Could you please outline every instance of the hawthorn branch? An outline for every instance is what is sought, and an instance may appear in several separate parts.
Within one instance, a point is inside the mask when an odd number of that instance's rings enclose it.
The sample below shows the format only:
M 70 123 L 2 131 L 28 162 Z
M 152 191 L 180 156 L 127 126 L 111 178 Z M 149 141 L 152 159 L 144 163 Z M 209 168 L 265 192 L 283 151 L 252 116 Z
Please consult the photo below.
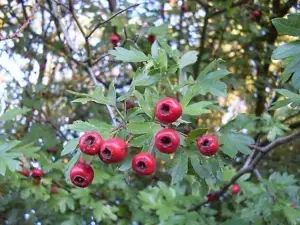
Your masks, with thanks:
M 37 5 L 35 5 L 32 11 L 31 17 L 30 15 L 18 30 L 17 30 L 12 34 L 5 37 L 2 37 L 0 34 L 0 41 L 8 40 L 10 39 L 14 39 L 18 38 L 19 34 L 20 34 L 29 26 L 30 22 L 34 19 L 34 15 L 35 15 L 37 9 Z
M 256 168 L 256 167 L 262 158 L 273 149 L 288 142 L 293 141 L 299 138 L 300 138 L 300 130 L 299 130 L 294 133 L 284 137 L 281 137 L 275 140 L 269 144 L 263 147 L 254 147 L 260 150 L 249 165 L 240 169 L 226 184 L 217 191 L 211 193 L 213 197 L 212 199 L 207 199 L 203 201 L 198 204 L 191 207 L 188 211 L 193 211 L 198 210 L 203 206 L 208 203 L 216 199 L 224 194 L 232 184 L 234 184 L 239 178 L 245 174 L 254 172 Z M 257 149 L 252 148 L 255 150 Z

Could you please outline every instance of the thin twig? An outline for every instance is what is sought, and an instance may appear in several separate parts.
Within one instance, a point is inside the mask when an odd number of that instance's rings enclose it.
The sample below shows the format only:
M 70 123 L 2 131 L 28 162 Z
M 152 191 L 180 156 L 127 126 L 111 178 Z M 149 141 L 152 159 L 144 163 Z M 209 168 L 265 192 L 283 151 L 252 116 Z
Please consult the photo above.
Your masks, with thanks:
M 140 5 L 141 4 L 135 4 L 133 5 L 128 7 L 122 10 L 121 10 L 112 16 L 108 19 L 97 24 L 86 37 L 87 38 L 88 38 L 101 26 L 107 23 L 114 18 L 120 14 L 132 8 L 134 8 Z

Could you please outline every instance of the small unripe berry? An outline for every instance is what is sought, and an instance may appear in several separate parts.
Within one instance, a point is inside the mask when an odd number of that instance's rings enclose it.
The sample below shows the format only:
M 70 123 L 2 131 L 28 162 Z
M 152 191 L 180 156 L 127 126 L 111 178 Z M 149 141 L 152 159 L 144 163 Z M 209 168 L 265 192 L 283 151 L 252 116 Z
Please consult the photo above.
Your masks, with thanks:
M 96 155 L 100 150 L 104 141 L 101 136 L 101 135 L 96 132 L 92 131 L 90 132 L 88 132 L 81 136 L 79 140 L 79 147 L 81 151 L 85 154 L 90 155 Z
M 108 163 L 117 163 L 122 161 L 123 160 L 124 160 L 128 153 L 128 143 L 123 140 L 119 138 L 112 138 L 107 140 L 106 140 L 102 146 L 102 147 L 98 155 L 103 162 Z
M 30 175 L 30 171 L 28 169 L 24 169 L 20 171 L 19 172 L 19 173 L 27 177 L 31 176 Z
M 178 134 L 175 130 L 167 128 L 159 131 L 157 133 L 155 137 L 155 146 L 160 152 L 167 153 L 172 153 L 176 151 L 179 146 L 180 142 L 180 138 Z
M 199 137 L 197 141 L 197 145 L 199 152 L 206 156 L 211 156 L 216 154 L 219 149 L 219 143 L 217 137 L 213 135 L 204 135 L 200 137 Z
M 93 169 L 89 164 L 85 163 L 78 163 L 74 165 L 70 171 L 70 179 L 73 184 L 77 186 L 82 188 L 86 187 L 92 182 L 94 177 L 94 173 Z
M 31 176 L 36 179 L 42 179 L 43 175 L 44 177 L 44 173 L 41 169 L 35 168 L 32 170 Z
M 240 186 L 237 184 L 233 184 L 231 188 L 233 194 L 235 194 L 235 195 L 239 193 L 240 191 Z
M 142 153 L 137 154 L 133 157 L 132 162 L 132 169 L 136 172 L 142 175 L 150 175 L 150 174 L 154 173 L 156 165 L 155 163 L 155 159 L 151 154 L 146 152 L 142 152 Z
M 149 34 L 147 38 L 148 42 L 152 44 L 152 42 L 153 44 L 156 38 L 154 34 Z
M 158 101 L 155 107 L 155 116 L 157 120 L 163 123 L 172 123 L 176 121 L 182 114 L 182 108 L 179 102 L 175 99 L 168 97 L 166 97 Z

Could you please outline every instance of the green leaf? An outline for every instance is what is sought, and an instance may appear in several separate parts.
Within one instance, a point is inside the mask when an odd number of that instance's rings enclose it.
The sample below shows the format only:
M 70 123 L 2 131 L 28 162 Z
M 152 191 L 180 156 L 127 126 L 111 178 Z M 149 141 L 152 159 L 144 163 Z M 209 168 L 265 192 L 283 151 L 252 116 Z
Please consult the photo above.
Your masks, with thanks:
M 153 117 L 152 112 L 152 111 L 149 106 L 149 105 L 145 100 L 142 94 L 136 90 L 135 89 L 133 93 L 134 95 L 137 99 L 138 102 L 140 106 L 147 115 L 151 118 Z
M 277 89 L 276 91 L 282 95 L 288 98 L 289 98 L 294 101 L 299 101 L 300 99 L 300 95 L 294 93 L 286 89 Z
M 278 18 L 272 19 L 272 22 L 278 32 L 278 33 L 286 35 L 294 36 L 296 37 L 300 36 L 300 22 L 299 15 L 297 15 L 293 14 L 296 16 L 290 15 L 289 15 L 287 19 L 285 18 Z
M 168 23 L 164 23 L 158 26 L 154 26 L 149 28 L 147 33 L 149 34 L 153 34 L 157 35 L 162 36 L 166 35 L 168 32 Z
M 275 49 L 272 55 L 272 59 L 275 60 L 282 59 L 297 55 L 298 54 L 300 54 L 300 41 L 294 41 L 280 46 Z
M 252 152 L 251 151 L 247 145 L 254 144 L 254 142 L 253 138 L 243 134 L 240 134 L 231 132 L 229 133 L 220 135 L 219 140 L 221 146 L 221 150 L 226 154 L 231 157 L 235 157 L 239 150 L 242 153 L 246 154 L 250 154 Z
M 192 131 L 188 134 L 187 139 L 191 140 L 195 140 L 199 137 L 207 132 L 207 129 L 205 128 L 199 128 L 197 129 L 196 129 Z
M 68 141 L 63 150 L 61 153 L 61 157 L 62 156 L 72 153 L 76 150 L 79 140 L 79 138 L 75 138 L 73 139 L 69 141 Z
M 142 52 L 136 49 L 132 48 L 129 50 L 126 49 L 121 47 L 115 47 L 115 50 L 110 50 L 109 53 L 114 56 L 115 56 L 115 59 L 118 60 L 125 62 L 143 62 L 151 59 L 151 58 L 147 56 Z
M 206 179 L 211 176 L 209 175 L 211 174 L 209 170 L 207 170 L 207 168 L 202 166 L 200 163 L 200 161 L 198 157 L 192 156 L 191 158 L 190 156 L 191 164 L 193 168 L 200 178 L 205 179 Z
M 214 104 L 211 102 L 206 101 L 203 101 L 189 105 L 185 107 L 184 108 L 183 113 L 186 114 L 190 115 L 195 116 L 203 114 L 210 113 L 211 111 L 205 108 L 208 106 Z
M 145 70 L 138 69 L 136 73 L 135 77 L 134 77 L 132 82 L 134 86 L 149 86 L 155 84 L 160 78 L 160 76 L 158 75 L 149 76 Z
M 134 134 L 138 134 L 153 133 L 157 132 L 160 128 L 160 125 L 156 123 L 152 122 L 144 122 L 138 123 L 140 122 L 134 123 L 136 122 L 131 122 L 127 124 L 127 127 L 130 132 Z
M 168 65 L 168 58 L 166 53 L 163 49 L 159 48 L 158 51 L 158 57 L 156 62 L 159 64 L 159 68 L 160 67 L 162 72 L 163 72 L 167 71 Z
M 15 159 L 19 157 L 23 154 L 22 153 L 14 152 L 10 152 L 8 151 L 20 144 L 22 142 L 14 140 L 16 141 L 14 141 L 4 142 L 0 141 L 0 157 L 1 161 L 0 166 L 0 174 L 3 176 L 5 176 L 6 172 L 6 168 L 7 168 L 13 172 L 17 170 L 20 170 L 20 161 L 19 161 Z
M 1 117 L 0 115 L 0 121 L 3 120 L 5 121 L 10 120 L 15 118 L 16 116 L 25 114 L 30 111 L 31 111 L 31 110 L 25 107 L 21 108 L 15 107 L 15 108 L 7 110 Z
M 188 169 L 188 159 L 187 155 L 182 152 L 183 151 L 178 151 L 176 154 L 173 165 L 172 166 L 171 171 L 171 175 L 172 179 L 171 184 L 175 184 L 180 182 L 184 177 L 187 173 Z
M 228 75 L 229 74 L 231 73 L 229 71 L 225 69 L 220 69 L 222 70 L 216 70 L 218 71 L 211 72 L 205 76 L 205 80 L 212 79 L 220 79 Z
M 284 208 L 284 214 L 287 219 L 291 225 L 295 225 L 299 224 L 300 220 L 300 215 L 299 210 L 293 208 L 289 206 Z
M 116 92 L 114 84 L 114 82 L 111 82 L 111 83 L 109 87 L 108 92 L 106 97 L 109 103 L 109 105 L 116 106 Z
M 24 144 L 23 142 L 21 146 L 20 144 L 10 150 L 13 152 L 17 152 L 22 154 L 23 156 L 30 157 L 37 159 L 41 156 L 37 153 L 40 149 L 40 147 L 36 146 L 36 144 L 32 142 L 30 143 L 29 143 Z
M 186 52 L 179 60 L 179 68 L 182 69 L 187 66 L 193 64 L 197 61 L 197 57 L 198 53 L 197 51 L 188 51 L 190 52 Z
M 172 48 L 168 45 L 166 40 L 165 39 L 161 37 L 157 37 L 157 39 L 162 48 L 164 49 L 171 58 L 173 58 L 176 63 L 179 61 L 180 56 L 180 52 L 176 49 L 172 50 Z
M 300 71 L 296 71 L 298 72 L 295 72 L 292 78 L 292 84 L 296 89 L 300 89 Z
M 70 171 L 71 169 L 79 159 L 81 155 L 81 151 L 76 151 L 75 155 L 72 158 L 68 163 L 65 168 L 65 171 L 64 172 L 65 178 L 68 183 L 71 183 L 70 178 Z
M 213 71 L 218 69 L 221 64 L 225 62 L 225 61 L 221 59 L 216 59 L 218 60 L 215 60 L 210 63 L 200 72 L 199 76 L 203 76 Z

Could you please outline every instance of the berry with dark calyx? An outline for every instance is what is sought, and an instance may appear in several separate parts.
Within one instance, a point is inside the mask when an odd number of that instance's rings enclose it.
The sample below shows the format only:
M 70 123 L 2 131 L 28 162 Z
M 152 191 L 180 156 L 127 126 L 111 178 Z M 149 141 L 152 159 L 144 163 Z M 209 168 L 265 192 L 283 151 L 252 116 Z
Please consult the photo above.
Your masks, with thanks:
M 26 169 L 22 169 L 24 170 L 19 171 L 19 173 L 27 177 L 31 176 L 30 175 L 30 170 Z
M 36 179 L 40 179 L 38 180 L 42 179 L 43 175 L 44 177 L 44 173 L 41 169 L 35 168 L 32 170 L 31 176 Z
M 132 170 L 142 175 L 150 175 L 153 173 L 154 173 L 156 165 L 155 159 L 151 154 L 146 152 L 142 152 L 135 155 L 132 160 Z
M 112 138 L 107 140 L 106 140 L 102 146 L 102 147 L 98 154 L 101 160 L 106 163 L 117 163 L 122 161 L 123 160 L 124 160 L 128 153 L 128 143 L 123 140 L 119 138 Z
M 116 47 L 118 43 L 121 39 L 121 37 L 120 36 L 116 34 L 112 34 L 110 38 L 110 40 L 113 46 Z
M 54 194 L 58 193 L 58 188 L 55 184 L 55 186 L 52 186 L 51 189 L 51 193 Z
M 92 131 L 90 132 L 88 132 L 81 136 L 79 140 L 79 147 L 81 151 L 85 154 L 90 155 L 96 155 L 100 150 L 104 141 L 101 136 L 101 135 L 96 132 Z
M 152 42 L 153 44 L 156 39 L 155 35 L 153 34 L 149 34 L 147 38 L 148 42 L 152 44 Z
M 219 148 L 219 143 L 217 137 L 213 135 L 204 135 L 200 137 L 199 137 L 197 141 L 197 145 L 199 152 L 206 156 L 210 156 L 214 155 L 218 152 Z
M 176 121 L 182 114 L 182 108 L 179 102 L 175 99 L 168 97 L 166 97 L 158 101 L 155 107 L 155 115 L 156 119 L 162 123 L 172 123 Z
M 239 193 L 240 191 L 240 186 L 237 184 L 233 184 L 231 188 L 233 194 L 235 195 Z
M 94 176 L 94 172 L 92 167 L 89 164 L 85 163 L 78 163 L 74 165 L 70 171 L 70 179 L 72 183 L 76 186 L 83 188 L 87 187 L 93 180 Z
M 167 154 L 173 153 L 176 151 L 179 146 L 180 142 L 180 138 L 178 134 L 175 130 L 167 128 L 159 131 L 157 133 L 155 137 L 155 146 L 160 152 L 165 153 L 169 153 Z

